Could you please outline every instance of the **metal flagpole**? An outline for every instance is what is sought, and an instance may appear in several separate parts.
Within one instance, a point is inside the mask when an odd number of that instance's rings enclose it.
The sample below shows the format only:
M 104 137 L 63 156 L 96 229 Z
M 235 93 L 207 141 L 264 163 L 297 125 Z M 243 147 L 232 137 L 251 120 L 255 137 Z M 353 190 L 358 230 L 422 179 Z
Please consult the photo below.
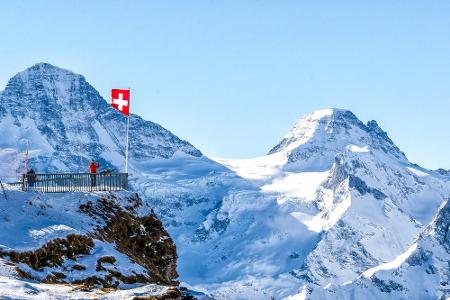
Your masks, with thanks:
M 130 117 L 128 116 L 127 115 L 127 120 L 126 137 L 126 144 L 125 163 L 125 173 L 128 173 L 128 156 L 129 140 L 129 121 Z
M 131 93 L 129 87 L 129 92 L 128 107 L 128 111 L 129 113 L 127 117 L 126 135 L 126 145 L 125 162 L 125 173 L 128 173 L 128 159 L 129 141 L 129 127 L 130 111 Z

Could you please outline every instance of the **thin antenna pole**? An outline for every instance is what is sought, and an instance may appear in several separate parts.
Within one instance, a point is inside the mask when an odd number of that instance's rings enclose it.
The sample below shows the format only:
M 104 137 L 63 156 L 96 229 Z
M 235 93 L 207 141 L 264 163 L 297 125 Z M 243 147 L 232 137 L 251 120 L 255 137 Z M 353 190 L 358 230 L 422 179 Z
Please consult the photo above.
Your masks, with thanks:
M 29 172 L 28 171 L 28 162 L 29 146 L 29 140 L 26 140 L 26 145 L 25 160 L 25 173 Z
M 130 114 L 130 110 L 131 94 L 130 87 L 129 90 L 129 99 L 128 103 L 129 107 L 128 106 L 129 114 L 127 117 L 126 134 L 126 143 L 125 160 L 125 173 L 128 173 L 128 160 L 129 142 L 129 130 Z

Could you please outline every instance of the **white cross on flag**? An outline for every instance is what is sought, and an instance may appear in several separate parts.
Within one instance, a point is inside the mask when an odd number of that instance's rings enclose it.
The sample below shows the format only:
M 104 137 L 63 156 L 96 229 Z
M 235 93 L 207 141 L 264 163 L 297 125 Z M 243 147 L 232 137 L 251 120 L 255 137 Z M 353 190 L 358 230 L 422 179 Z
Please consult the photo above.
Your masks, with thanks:
M 130 90 L 114 89 L 112 89 L 112 101 L 111 105 L 116 109 L 121 112 L 127 116 L 129 116 L 130 93 Z

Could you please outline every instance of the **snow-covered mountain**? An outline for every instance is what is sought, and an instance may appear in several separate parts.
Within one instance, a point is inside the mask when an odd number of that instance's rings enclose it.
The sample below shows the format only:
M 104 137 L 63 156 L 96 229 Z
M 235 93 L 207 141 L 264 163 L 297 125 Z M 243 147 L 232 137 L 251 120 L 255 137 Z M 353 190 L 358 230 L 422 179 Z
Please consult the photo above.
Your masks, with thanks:
M 291 296 L 318 299 L 339 295 L 342 299 L 351 298 L 353 287 L 371 286 L 372 294 L 381 299 L 394 296 L 371 276 L 363 276 L 411 252 L 419 237 L 423 239 L 450 191 L 450 178 L 446 172 L 428 170 L 409 162 L 407 158 L 375 121 L 364 124 L 349 110 L 329 109 L 311 113 L 302 118 L 286 136 L 266 156 L 245 160 L 222 159 L 211 160 L 187 142 L 181 140 L 162 127 L 133 115 L 131 120 L 130 169 L 131 188 L 141 195 L 144 205 L 139 214 L 147 214 L 153 208 L 177 245 L 179 278 L 185 285 L 218 299 L 280 299 Z M 0 175 L 14 173 L 21 165 L 20 156 L 15 155 L 15 149 L 23 149 L 23 140 L 31 139 L 31 164 L 41 171 L 83 171 L 89 158 L 101 158 L 101 165 L 121 169 L 123 161 L 124 120 L 80 75 L 45 64 L 38 64 L 12 78 L 0 98 L 0 162 Z M 397 298 L 415 294 L 405 288 Z M 449 260 L 448 254 L 438 250 L 440 259 Z M 429 280 L 430 289 L 437 281 Z
M 0 127 L 4 130 L 0 131 L 0 148 L 24 149 L 25 140 L 29 140 L 31 144 L 30 163 L 39 171 L 70 171 L 75 172 L 86 171 L 86 166 L 91 158 L 98 160 L 105 167 L 122 167 L 125 141 L 125 118 L 118 112 L 112 109 L 93 87 L 81 75 L 44 63 L 39 63 L 11 78 L 0 97 Z M 187 142 L 180 139 L 159 125 L 143 119 L 135 114 L 130 117 L 130 155 L 136 161 L 157 158 L 168 158 L 178 151 L 195 156 L 202 156 L 201 152 Z
M 220 160 L 242 176 L 259 182 L 262 192 L 276 194 L 278 206 L 284 211 L 286 216 L 293 216 L 310 231 L 317 232 L 317 241 L 310 252 L 295 251 L 301 259 L 289 264 L 289 274 L 299 279 L 300 296 L 315 295 L 313 291 L 347 284 L 368 270 L 393 260 L 409 248 L 434 217 L 439 207 L 450 192 L 449 178 L 439 172 L 427 170 L 409 162 L 405 156 L 373 120 L 364 125 L 349 111 L 332 109 L 310 113 L 300 120 L 293 129 L 267 156 L 248 160 Z M 342 299 L 351 298 L 351 293 L 343 294 Z M 392 295 L 380 293 L 379 298 L 386 298 Z M 322 296 L 311 297 L 318 299 Z

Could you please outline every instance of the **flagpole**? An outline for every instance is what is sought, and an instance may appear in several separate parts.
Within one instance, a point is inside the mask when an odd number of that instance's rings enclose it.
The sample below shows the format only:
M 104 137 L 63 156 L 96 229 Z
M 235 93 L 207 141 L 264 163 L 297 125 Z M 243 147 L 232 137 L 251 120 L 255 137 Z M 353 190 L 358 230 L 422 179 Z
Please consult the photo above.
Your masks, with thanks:
M 125 173 L 128 173 L 128 160 L 129 142 L 129 129 L 130 111 L 130 106 L 128 106 L 129 111 L 128 111 L 129 113 L 127 117 L 126 134 L 126 143 L 125 160 Z M 129 87 L 129 97 L 131 98 L 131 94 L 130 89 Z M 130 101 L 131 99 L 129 99 L 128 105 L 129 105 L 131 101 Z

